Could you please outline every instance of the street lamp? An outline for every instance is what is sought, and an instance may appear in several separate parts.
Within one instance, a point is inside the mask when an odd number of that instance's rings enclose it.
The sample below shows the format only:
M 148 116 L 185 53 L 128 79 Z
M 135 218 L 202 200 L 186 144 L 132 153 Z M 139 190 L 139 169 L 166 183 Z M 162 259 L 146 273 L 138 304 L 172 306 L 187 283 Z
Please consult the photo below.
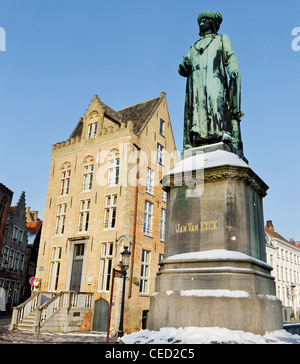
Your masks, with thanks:
M 124 310 L 125 290 L 126 276 L 127 270 L 129 267 L 130 256 L 131 254 L 128 250 L 128 246 L 124 246 L 124 250 L 121 254 L 122 258 L 121 263 L 121 270 L 118 270 L 114 268 L 113 269 L 112 274 L 111 291 L 108 320 L 107 335 L 106 343 L 108 344 L 109 342 L 110 323 L 111 319 L 111 314 L 113 299 L 114 283 L 114 279 L 116 275 L 123 276 L 123 288 L 122 292 L 121 311 L 119 329 L 118 333 L 118 337 L 122 337 L 124 334 L 123 326 L 124 316 Z
M 121 309 L 120 322 L 118 334 L 118 337 L 122 337 L 124 334 L 123 326 L 124 316 L 124 310 L 125 294 L 126 276 L 127 270 L 129 266 L 129 262 L 131 253 L 128 251 L 128 247 L 124 245 L 124 249 L 122 253 L 121 252 L 122 258 L 122 263 L 123 283 L 123 287 L 122 294 Z

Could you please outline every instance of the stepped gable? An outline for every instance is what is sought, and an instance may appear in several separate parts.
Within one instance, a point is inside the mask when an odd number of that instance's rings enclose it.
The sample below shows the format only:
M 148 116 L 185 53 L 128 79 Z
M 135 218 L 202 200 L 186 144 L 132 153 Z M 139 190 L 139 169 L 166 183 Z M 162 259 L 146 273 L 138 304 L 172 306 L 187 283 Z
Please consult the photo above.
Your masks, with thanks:
M 25 210 L 25 191 L 22 191 L 21 195 L 18 201 L 16 206 L 11 206 L 10 208 L 8 220 L 8 225 L 12 219 L 13 221 L 14 216 L 18 214 L 19 210 L 20 212 L 22 208 L 23 209 Z
M 139 136 L 153 115 L 165 95 L 163 92 L 160 97 L 147 101 L 116 111 L 111 108 L 102 102 L 98 99 L 102 106 L 104 110 L 104 116 L 120 124 L 123 122 L 132 121 L 133 123 L 133 132 Z M 79 137 L 81 137 L 83 128 L 83 118 L 80 119 L 70 136 L 69 139 Z

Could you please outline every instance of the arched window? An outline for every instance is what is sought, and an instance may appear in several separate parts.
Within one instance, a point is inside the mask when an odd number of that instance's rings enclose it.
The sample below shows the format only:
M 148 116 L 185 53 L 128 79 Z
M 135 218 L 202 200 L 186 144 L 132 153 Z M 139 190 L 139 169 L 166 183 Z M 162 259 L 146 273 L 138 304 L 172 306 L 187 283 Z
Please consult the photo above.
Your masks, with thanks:
M 82 190 L 83 192 L 90 191 L 92 188 L 93 181 L 94 165 L 94 161 L 93 157 L 90 156 L 86 158 L 85 159 L 83 167 L 83 181 Z
M 98 112 L 94 111 L 89 117 L 88 126 L 88 130 L 87 139 L 95 138 L 97 134 L 98 124 Z
M 70 187 L 71 169 L 71 164 L 67 162 L 65 163 L 64 163 L 62 167 L 60 189 L 60 196 L 64 196 L 68 195 Z
M 119 182 L 119 170 L 120 162 L 119 153 L 116 149 L 115 151 L 111 152 L 108 157 L 108 186 L 114 186 L 118 184 Z

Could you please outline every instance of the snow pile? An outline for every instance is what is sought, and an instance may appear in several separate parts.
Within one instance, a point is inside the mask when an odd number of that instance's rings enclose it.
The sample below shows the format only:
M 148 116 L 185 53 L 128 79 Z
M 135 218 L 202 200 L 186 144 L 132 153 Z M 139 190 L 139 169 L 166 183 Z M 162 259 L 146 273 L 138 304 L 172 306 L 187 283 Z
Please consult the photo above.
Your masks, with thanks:
M 271 333 L 268 333 L 263 336 L 239 330 L 230 330 L 225 328 L 213 327 L 186 327 L 184 328 L 161 328 L 160 331 L 140 330 L 142 331 L 123 336 L 121 340 L 124 344 L 214 344 L 218 343 L 229 344 L 300 344 L 300 335 L 293 335 L 284 330 L 278 330 Z
M 239 157 L 236 154 L 222 150 L 217 150 L 212 152 L 206 153 L 200 153 L 194 156 L 187 157 L 176 164 L 174 168 L 166 174 L 168 175 L 202 169 L 225 165 L 230 165 L 240 167 L 245 167 L 249 168 L 248 164 L 246 163 Z
M 191 252 L 173 255 L 168 257 L 163 260 L 163 262 L 169 262 L 183 260 L 204 260 L 209 261 L 224 260 L 245 261 L 250 261 L 254 263 L 266 265 L 271 268 L 272 267 L 260 260 L 246 254 L 239 252 L 235 251 L 231 251 L 223 249 L 214 249 L 216 250 L 211 250 Z
M 199 290 L 193 289 L 191 290 L 181 290 L 180 293 L 181 296 L 185 296 L 206 297 L 219 297 L 240 298 L 247 298 L 251 296 L 248 292 L 244 291 L 234 290 L 236 291 L 222 289 L 212 290 L 207 290 L 209 289 L 203 290 Z

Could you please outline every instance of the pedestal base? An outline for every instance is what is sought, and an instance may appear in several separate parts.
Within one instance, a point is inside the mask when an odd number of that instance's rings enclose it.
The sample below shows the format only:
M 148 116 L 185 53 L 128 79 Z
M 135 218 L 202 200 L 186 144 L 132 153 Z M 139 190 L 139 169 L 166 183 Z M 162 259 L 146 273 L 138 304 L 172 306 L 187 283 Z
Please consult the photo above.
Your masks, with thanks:
M 152 295 L 150 305 L 149 330 L 158 330 L 163 327 L 172 327 L 176 328 L 193 326 L 200 327 L 217 327 L 243 331 L 263 335 L 267 332 L 282 329 L 281 303 L 275 295 L 274 279 L 270 274 L 271 267 L 263 262 L 241 253 L 222 250 L 213 250 L 205 252 L 198 252 L 173 256 L 164 260 L 157 278 L 156 285 L 157 292 Z
M 165 251 L 165 258 L 161 263 L 161 268 L 156 279 L 156 293 L 151 297 L 149 319 L 149 330 L 158 330 L 163 327 L 223 327 L 234 330 L 242 330 L 264 335 L 267 332 L 282 329 L 281 302 L 276 298 L 274 278 L 270 274 L 272 267 L 266 264 L 264 223 L 262 201 L 268 187 L 250 168 L 245 158 L 241 158 L 222 143 L 188 151 L 184 160 L 180 161 L 163 179 L 163 184 L 168 193 Z

